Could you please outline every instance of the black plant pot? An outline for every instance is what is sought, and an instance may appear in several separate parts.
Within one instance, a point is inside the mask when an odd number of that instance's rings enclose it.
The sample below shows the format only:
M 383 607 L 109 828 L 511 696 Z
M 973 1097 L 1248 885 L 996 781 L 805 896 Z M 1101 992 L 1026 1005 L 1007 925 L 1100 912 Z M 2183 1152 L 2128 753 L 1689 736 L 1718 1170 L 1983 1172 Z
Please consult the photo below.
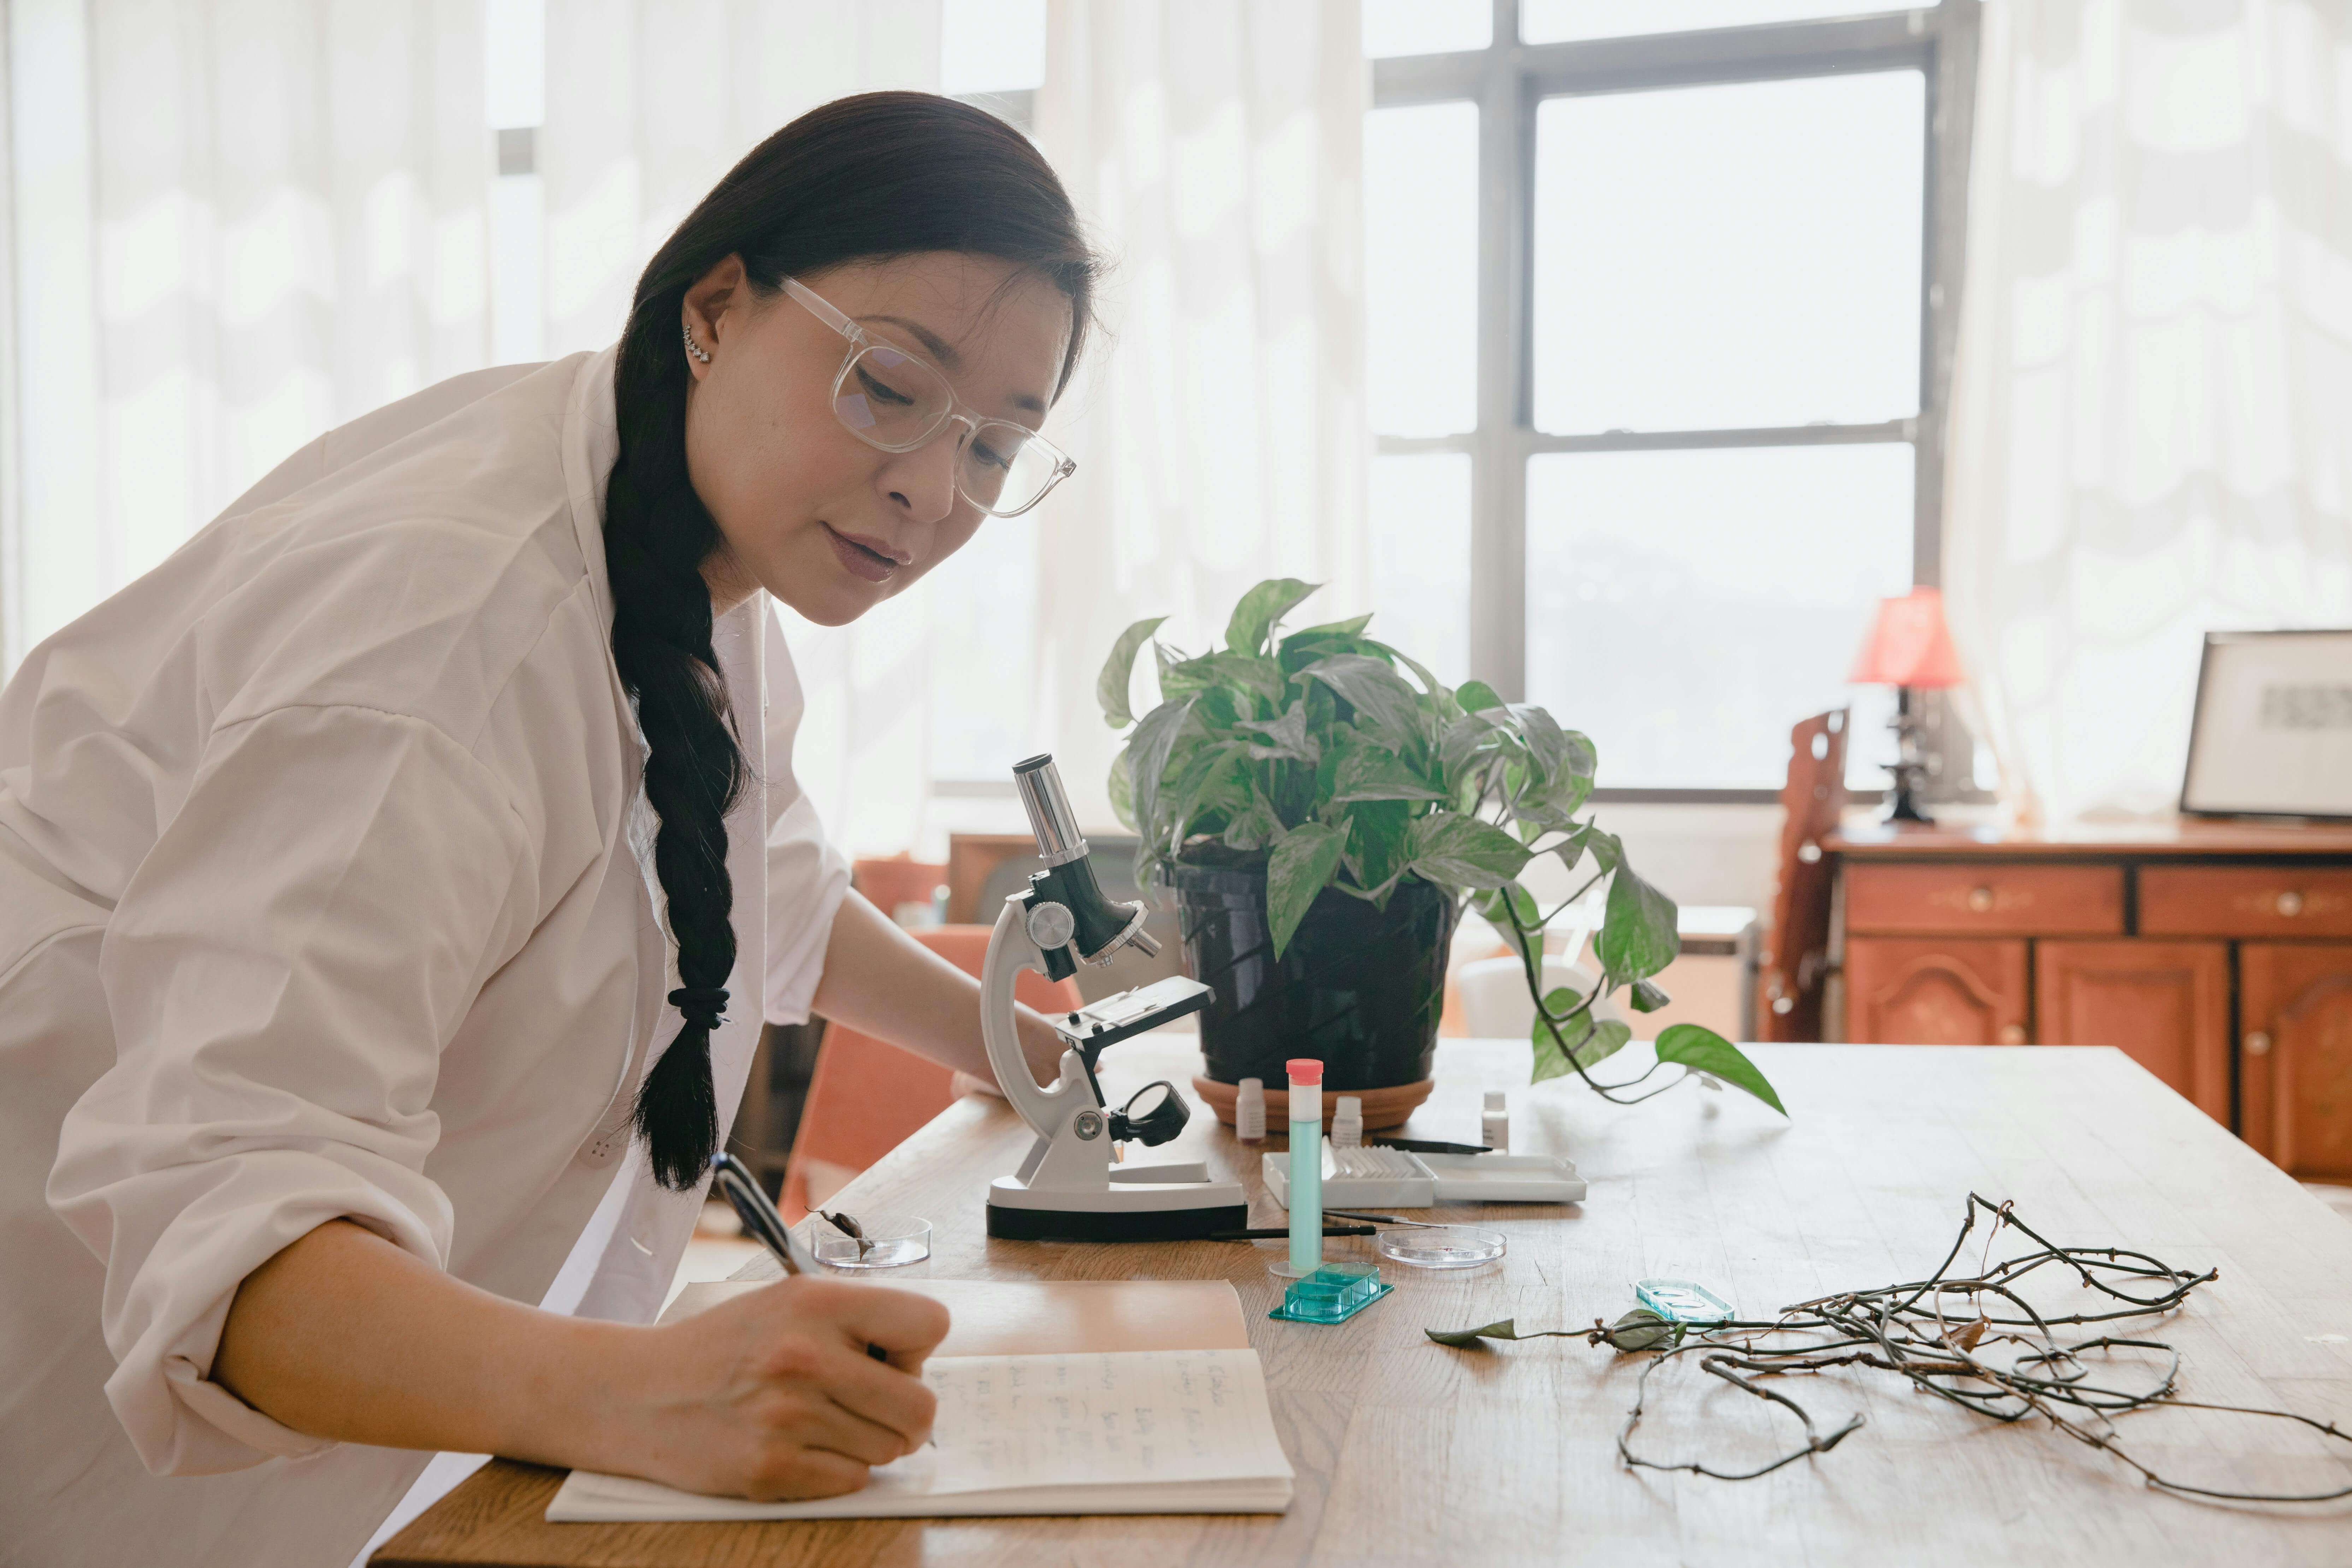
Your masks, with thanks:
M 1263 860 L 1244 865 L 1177 864 L 1173 878 L 1188 971 L 1215 993 L 1200 1021 L 1207 1078 L 1226 1084 L 1255 1076 L 1275 1089 L 1285 1084 L 1287 1058 L 1317 1058 L 1326 1063 L 1326 1089 L 1346 1091 L 1415 1084 L 1430 1078 L 1442 1011 L 1447 955 L 1457 912 L 1451 895 L 1416 878 L 1400 885 L 1384 909 L 1328 888 L 1314 902 L 1277 963 L 1274 957 L 1265 901 L 1266 874 Z

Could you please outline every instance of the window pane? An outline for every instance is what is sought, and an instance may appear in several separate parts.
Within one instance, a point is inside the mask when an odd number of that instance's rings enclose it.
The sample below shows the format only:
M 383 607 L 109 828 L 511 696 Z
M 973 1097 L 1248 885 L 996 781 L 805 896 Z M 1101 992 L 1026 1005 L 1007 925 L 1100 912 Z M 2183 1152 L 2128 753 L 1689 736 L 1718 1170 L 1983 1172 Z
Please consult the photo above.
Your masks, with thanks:
M 1521 0 L 1521 37 L 1529 44 L 1675 32 L 1859 14 L 1902 7 L 1869 4 L 1869 0 Z
M 1031 518 L 986 520 L 965 546 L 934 570 L 928 581 L 930 621 L 929 773 L 937 780 L 1003 780 L 1012 763 L 1035 750 L 1030 724 L 1035 612 L 1037 528 Z
M 1492 0 L 1361 0 L 1361 33 L 1364 56 L 1371 58 L 1486 48 L 1492 36 Z
M 1530 699 L 1596 742 L 1603 787 L 1779 788 L 1785 780 L 1788 729 L 1799 719 L 1848 701 L 1844 679 L 1879 597 L 1908 590 L 1913 559 L 1913 448 L 1898 444 L 1536 456 L 1528 465 L 1527 686 Z
M 1922 317 L 1924 77 L 1906 71 L 1548 100 L 1538 108 L 1536 153 L 1535 416 L 1538 428 L 1571 433 L 1874 422 L 1916 412 Z
M 1390 435 L 1427 436 L 1468 431 L 1475 426 L 1476 222 L 1478 110 L 1471 102 L 1446 102 L 1370 111 L 1366 115 L 1364 161 L 1369 406 L 1372 428 Z
M 1419 660 L 1447 685 L 1458 685 L 1469 676 L 1471 460 L 1466 453 L 1438 452 L 1376 458 L 1372 462 L 1368 508 L 1375 619 L 1370 634 Z
M 950 95 L 1018 91 L 1041 87 L 1045 76 L 1046 0 L 942 0 L 940 14 L 940 92 Z

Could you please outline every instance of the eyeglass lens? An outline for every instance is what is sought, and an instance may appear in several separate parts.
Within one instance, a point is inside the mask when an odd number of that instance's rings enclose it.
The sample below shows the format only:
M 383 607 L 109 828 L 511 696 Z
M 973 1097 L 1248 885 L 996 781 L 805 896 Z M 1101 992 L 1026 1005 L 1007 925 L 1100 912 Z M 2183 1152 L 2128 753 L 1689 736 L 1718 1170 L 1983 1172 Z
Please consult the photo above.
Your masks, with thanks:
M 929 364 L 887 345 L 872 343 L 853 358 L 835 395 L 835 411 L 845 426 L 871 443 L 887 449 L 907 450 L 934 435 L 951 406 L 951 390 Z M 1034 502 L 1055 479 L 1056 463 L 1024 427 L 1007 421 L 987 421 L 970 432 L 958 450 L 958 488 L 975 504 L 990 511 L 1014 512 Z

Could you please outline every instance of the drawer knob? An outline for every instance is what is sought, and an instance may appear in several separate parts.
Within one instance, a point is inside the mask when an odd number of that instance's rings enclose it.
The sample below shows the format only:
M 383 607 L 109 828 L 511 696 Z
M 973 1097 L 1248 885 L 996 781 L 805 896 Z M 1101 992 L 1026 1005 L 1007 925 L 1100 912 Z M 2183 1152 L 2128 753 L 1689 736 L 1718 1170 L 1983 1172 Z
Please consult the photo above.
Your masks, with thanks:
M 2305 907 L 2305 898 L 2299 891 L 2288 890 L 2278 894 L 2275 902 L 2276 911 L 2283 917 L 2293 918 L 2302 913 Z
M 1991 888 L 1980 886 L 1970 889 L 1967 897 L 1968 907 L 1972 912 L 1982 913 L 1990 911 L 1994 906 L 1995 896 Z
M 2026 1040 L 2026 1031 L 2022 1026 L 2015 1024 L 2004 1026 L 1999 1030 L 1998 1038 L 2000 1044 L 2007 1046 L 2023 1045 Z
M 2250 1031 L 2243 1038 L 2243 1049 L 2247 1055 L 2257 1057 L 2268 1055 L 2273 1046 L 2273 1037 L 2266 1031 Z

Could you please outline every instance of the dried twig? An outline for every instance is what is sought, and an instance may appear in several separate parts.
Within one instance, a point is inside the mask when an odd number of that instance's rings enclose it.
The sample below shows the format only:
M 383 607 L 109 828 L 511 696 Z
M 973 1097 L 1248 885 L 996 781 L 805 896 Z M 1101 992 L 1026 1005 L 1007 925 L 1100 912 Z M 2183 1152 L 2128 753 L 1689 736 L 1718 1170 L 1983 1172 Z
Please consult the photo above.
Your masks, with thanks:
M 2179 1397 L 2180 1355 L 2162 1341 L 2104 1333 L 2066 1343 L 2053 1331 L 2169 1314 L 2219 1272 L 2191 1273 L 2130 1248 L 2057 1247 L 2016 1217 L 2009 1203 L 1995 1204 L 1972 1193 L 1958 1236 L 1941 1266 L 1926 1279 L 1833 1294 L 1790 1306 L 1771 1321 L 1732 1321 L 1674 1335 L 1628 1335 L 1623 1323 L 1582 1331 L 1589 1342 L 1654 1356 L 1642 1370 L 1617 1448 L 1625 1465 L 1736 1480 L 1752 1479 L 1833 1447 L 1865 1423 L 1859 1412 L 1824 1437 L 1802 1405 L 1759 1380 L 1853 1365 L 1897 1375 L 1917 1390 L 2004 1424 L 2037 1415 L 2070 1437 L 2112 1456 L 2158 1489 L 2195 1496 L 2249 1502 L 2318 1502 L 2352 1497 L 2352 1486 L 2305 1493 L 2231 1491 L 2169 1479 L 2136 1458 L 2117 1441 L 2116 1418 L 2158 1407 L 2213 1410 L 2293 1421 L 2348 1443 L 2352 1432 L 2295 1412 L 2202 1402 Z M 1695 1352 L 1702 1370 L 1748 1394 L 1791 1411 L 1804 1426 L 1806 1443 L 1754 1469 L 1727 1472 L 1693 1460 L 1668 1461 L 1640 1455 L 1632 1447 L 1658 1367 Z M 2043 1313 L 2019 1294 L 2020 1283 L 2045 1269 L 2072 1274 L 2078 1285 L 2116 1305 L 2063 1314 Z M 2161 1373 L 2145 1387 L 2120 1388 L 2092 1381 L 2095 1352 L 2147 1351 L 2163 1358 Z M 1950 1273 L 1982 1212 L 1991 1222 L 1976 1274 L 1963 1277 Z M 2011 1229 L 2037 1246 L 1997 1263 L 1991 1261 L 1991 1242 Z M 1465 1345 L 1482 1337 L 1534 1337 L 1475 1331 L 1431 1338 Z M 2009 1357 L 1993 1353 L 2003 1345 L 2018 1347 Z

